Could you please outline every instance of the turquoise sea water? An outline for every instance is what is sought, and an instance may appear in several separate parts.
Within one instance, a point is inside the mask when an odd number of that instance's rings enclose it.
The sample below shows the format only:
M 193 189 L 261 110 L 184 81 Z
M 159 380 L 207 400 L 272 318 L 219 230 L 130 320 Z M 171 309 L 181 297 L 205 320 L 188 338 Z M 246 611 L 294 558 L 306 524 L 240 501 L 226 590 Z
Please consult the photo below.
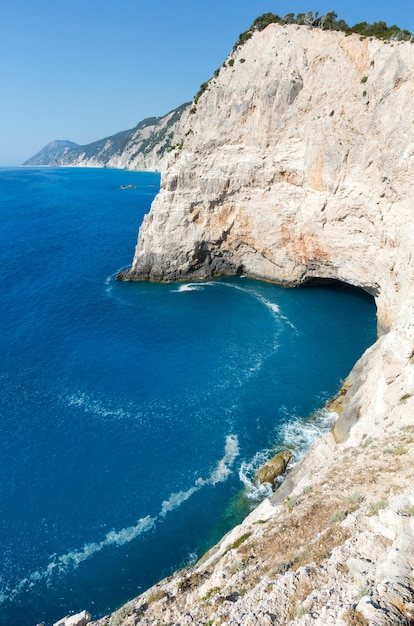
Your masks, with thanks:
M 0 323 L 0 623 L 4 626 L 32 626 L 41 621 L 49 624 L 68 613 L 86 609 L 97 617 L 109 612 L 162 577 L 191 562 L 240 519 L 260 496 L 251 481 L 255 469 L 284 443 L 294 448 L 296 458 L 330 420 L 324 412 L 314 414 L 337 389 L 357 358 L 375 339 L 375 308 L 371 299 L 360 291 L 338 287 L 287 289 L 243 278 L 166 285 L 115 282 L 115 272 L 131 263 L 138 227 L 159 187 L 159 175 L 112 170 L 46 169 L 0 169 Z M 132 184 L 136 188 L 123 190 L 119 186 Z

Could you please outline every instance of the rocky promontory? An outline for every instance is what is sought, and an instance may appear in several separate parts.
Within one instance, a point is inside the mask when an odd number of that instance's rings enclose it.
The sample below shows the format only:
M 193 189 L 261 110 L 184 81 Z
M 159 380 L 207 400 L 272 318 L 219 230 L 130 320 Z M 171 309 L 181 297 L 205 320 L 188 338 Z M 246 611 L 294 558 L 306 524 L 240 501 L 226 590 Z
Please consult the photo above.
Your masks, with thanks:
M 161 188 L 141 229 L 132 267 L 119 276 L 126 280 L 161 280 L 200 279 L 223 274 L 244 274 L 296 287 L 312 280 L 334 279 L 362 288 L 374 296 L 378 315 L 378 340 L 357 362 L 330 408 L 339 414 L 333 431 L 314 444 L 289 473 L 279 489 L 194 566 L 163 581 L 106 618 L 96 621 L 95 626 L 222 624 L 233 626 L 284 624 L 332 626 L 414 624 L 414 112 L 414 46 L 409 42 L 387 41 L 296 25 L 271 24 L 235 49 L 215 77 L 204 88 L 188 114 L 184 145 L 170 154 L 169 166 L 162 177 Z
M 149 171 L 159 171 L 164 169 L 170 155 L 182 142 L 182 127 L 188 115 L 189 104 L 185 103 L 162 117 L 147 118 L 141 121 L 133 128 L 104 138 L 85 145 L 79 145 L 72 142 L 55 140 L 49 143 L 35 155 L 25 161 L 24 166 L 40 166 L 101 167 Z

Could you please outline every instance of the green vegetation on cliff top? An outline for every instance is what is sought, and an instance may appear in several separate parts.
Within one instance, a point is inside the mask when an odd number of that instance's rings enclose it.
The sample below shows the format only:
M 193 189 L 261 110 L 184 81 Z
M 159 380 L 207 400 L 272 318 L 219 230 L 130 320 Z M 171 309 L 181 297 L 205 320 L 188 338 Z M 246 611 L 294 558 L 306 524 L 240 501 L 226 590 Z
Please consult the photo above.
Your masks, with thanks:
M 295 13 L 289 13 L 283 17 L 270 13 L 266 13 L 256 18 L 251 27 L 246 31 L 240 34 L 239 38 L 234 47 L 234 49 L 244 44 L 252 35 L 256 30 L 260 31 L 267 27 L 270 23 L 278 23 L 282 25 L 295 24 L 300 25 L 304 25 L 325 30 L 331 30 L 342 31 L 348 34 L 356 33 L 364 37 L 373 37 L 386 40 L 407 41 L 414 41 L 414 36 L 410 31 L 400 29 L 397 25 L 388 26 L 385 22 L 381 21 L 370 24 L 366 22 L 360 22 L 351 27 L 342 19 L 338 20 L 338 16 L 333 10 L 320 17 L 317 11 L 315 14 L 311 11 L 307 13 L 298 13 L 295 18 Z
M 319 28 L 324 30 L 344 31 L 347 35 L 358 34 L 363 38 L 368 37 L 392 41 L 410 41 L 414 44 L 414 34 L 405 29 L 401 29 L 396 25 L 388 26 L 385 22 L 381 21 L 370 24 L 363 22 L 358 23 L 353 26 L 349 26 L 343 19 L 338 19 L 338 16 L 333 10 L 321 16 L 316 12 L 310 11 L 306 13 L 298 13 L 295 17 L 295 13 L 289 13 L 282 17 L 270 12 L 257 17 L 249 29 L 239 35 L 239 38 L 233 47 L 233 51 L 242 46 L 246 41 L 250 39 L 255 31 L 262 31 L 269 25 L 273 23 L 277 23 L 281 25 L 288 25 L 292 24 L 308 26 L 314 28 Z M 201 85 L 199 90 L 193 100 L 193 105 L 190 112 L 195 114 L 197 103 L 200 97 L 209 87 L 210 80 Z M 234 64 L 234 59 L 230 59 L 228 63 L 231 68 Z M 220 69 L 217 69 L 214 76 L 218 76 Z M 243 58 L 240 62 L 244 62 Z

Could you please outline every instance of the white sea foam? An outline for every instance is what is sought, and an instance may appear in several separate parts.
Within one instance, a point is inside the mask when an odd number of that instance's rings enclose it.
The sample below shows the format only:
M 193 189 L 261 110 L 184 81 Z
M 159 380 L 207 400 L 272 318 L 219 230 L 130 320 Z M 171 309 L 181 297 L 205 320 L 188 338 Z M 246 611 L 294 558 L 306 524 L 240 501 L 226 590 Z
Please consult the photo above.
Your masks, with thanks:
M 111 295 L 111 294 L 113 287 L 113 282 L 116 275 L 117 274 L 111 274 L 107 276 L 104 282 L 105 286 L 105 290 L 107 294 L 107 295 Z
M 292 459 L 289 466 L 290 469 L 303 455 L 312 443 L 331 429 L 334 422 L 337 417 L 335 413 L 331 413 L 324 409 L 320 409 L 307 419 L 293 418 L 283 424 L 280 430 L 280 438 L 274 449 L 265 449 L 256 453 L 252 459 L 242 462 L 239 469 L 239 477 L 245 488 L 245 493 L 248 498 L 254 500 L 261 500 L 272 495 L 272 490 L 270 484 L 266 483 L 262 485 L 255 483 L 254 478 L 255 474 L 259 468 L 266 464 L 269 459 L 280 450 L 288 448 L 292 451 Z M 283 480 L 282 476 L 279 480 Z
M 297 461 L 306 451 L 313 442 L 322 436 L 331 429 L 337 417 L 337 414 L 330 412 L 326 409 L 320 409 L 306 419 L 295 418 L 285 422 L 282 427 L 281 432 L 281 437 L 284 446 L 292 450 L 293 454 L 293 461 Z
M 128 412 L 121 408 L 111 408 L 107 406 L 83 392 L 79 392 L 66 396 L 61 396 L 61 400 L 70 407 L 76 407 L 82 410 L 86 413 L 88 413 L 100 418 L 109 419 L 114 419 L 118 420 L 123 419 L 136 419 L 140 416 L 135 412 Z
M 278 315 L 280 314 L 280 309 L 278 305 L 269 301 L 265 298 L 256 294 L 255 294 L 258 300 L 262 302 L 269 310 Z
M 256 453 L 252 459 L 242 462 L 239 469 L 239 477 L 245 488 L 245 493 L 248 498 L 254 500 L 261 500 L 272 495 L 271 485 L 267 483 L 261 484 L 256 484 L 254 480 L 254 476 L 258 469 L 266 463 L 271 455 L 271 450 L 265 449 Z
M 178 508 L 181 504 L 187 500 L 204 485 L 200 484 L 202 483 L 196 484 L 192 487 L 184 492 L 184 490 L 174 493 L 172 493 L 168 499 L 162 502 L 161 510 L 159 515 L 164 518 L 167 513 Z
M 80 549 L 70 551 L 58 557 L 54 555 L 53 560 L 43 569 L 36 570 L 20 580 L 12 590 L 4 588 L 0 594 L 0 604 L 15 597 L 24 591 L 32 587 L 38 582 L 43 580 L 47 583 L 51 581 L 52 576 L 61 574 L 66 572 L 70 569 L 76 569 L 80 564 L 105 548 L 111 546 L 122 546 L 132 541 L 142 534 L 153 528 L 157 519 L 147 516 L 139 520 L 135 525 L 125 528 L 120 531 L 111 531 L 106 534 L 105 539 L 99 542 L 93 542 L 86 544 Z
M 0 592 L 0 605 L 32 587 L 38 582 L 43 580 L 47 583 L 51 581 L 52 576 L 64 574 L 70 569 L 76 569 L 80 564 L 89 559 L 95 554 L 110 546 L 120 547 L 132 541 L 144 533 L 154 528 L 158 520 L 163 519 L 170 512 L 178 508 L 195 493 L 205 486 L 213 486 L 226 480 L 239 453 L 239 445 L 237 436 L 229 434 L 226 438 L 224 457 L 219 461 L 216 467 L 206 479 L 199 477 L 191 488 L 172 493 L 168 499 L 162 502 L 160 513 L 156 517 L 147 516 L 138 520 L 136 524 L 117 531 L 110 530 L 102 541 L 86 543 L 82 548 L 69 551 L 61 556 L 52 555 L 51 560 L 45 568 L 36 570 L 16 583 L 13 589 L 3 582 Z
M 134 303 L 126 298 L 120 297 L 120 290 L 114 290 L 114 286 L 116 281 L 116 277 L 119 272 L 124 268 L 119 268 L 116 272 L 107 276 L 104 282 L 105 286 L 105 291 L 107 296 L 113 298 L 120 304 L 124 306 L 133 307 Z
M 294 325 L 286 316 L 281 313 L 280 308 L 278 304 L 270 301 L 256 291 L 251 289 L 234 284 L 223 282 L 222 284 L 228 287 L 241 291 L 246 294 L 254 298 L 262 304 L 271 311 L 275 318 L 282 320 L 293 329 L 295 329 Z
M 237 436 L 233 435 L 226 436 L 225 453 L 222 459 L 220 459 L 216 467 L 206 479 L 198 478 L 192 487 L 185 491 L 181 491 L 171 494 L 167 501 L 163 501 L 159 516 L 164 517 L 169 512 L 179 507 L 184 502 L 203 487 L 208 485 L 213 486 L 226 480 L 230 474 L 236 458 L 239 454 L 239 445 Z
M 262 296 L 254 292 L 255 297 L 260 301 L 271 311 L 275 314 L 275 316 L 282 320 L 293 329 L 296 330 L 294 325 L 287 316 L 281 314 L 280 307 L 276 304 L 271 302 Z
M 180 285 L 177 289 L 173 289 L 172 292 L 179 293 L 188 292 L 199 291 L 203 291 L 204 289 L 204 283 L 203 285 L 194 283 L 188 283 Z
M 186 283 L 181 285 L 177 288 L 171 291 L 175 293 L 179 293 L 204 290 L 206 286 L 225 286 L 242 292 L 249 296 L 254 298 L 264 305 L 276 318 L 282 320 L 293 329 L 296 328 L 286 315 L 282 315 L 278 304 L 270 301 L 256 291 L 233 283 L 210 281 L 206 281 L 201 284 L 199 283 Z M 240 277 L 244 279 L 244 276 Z
M 225 453 L 224 457 L 219 462 L 216 468 L 210 476 L 208 483 L 215 486 L 217 483 L 225 481 L 231 472 L 231 469 L 235 460 L 239 454 L 239 444 L 237 436 L 233 435 L 228 435 L 226 438 Z

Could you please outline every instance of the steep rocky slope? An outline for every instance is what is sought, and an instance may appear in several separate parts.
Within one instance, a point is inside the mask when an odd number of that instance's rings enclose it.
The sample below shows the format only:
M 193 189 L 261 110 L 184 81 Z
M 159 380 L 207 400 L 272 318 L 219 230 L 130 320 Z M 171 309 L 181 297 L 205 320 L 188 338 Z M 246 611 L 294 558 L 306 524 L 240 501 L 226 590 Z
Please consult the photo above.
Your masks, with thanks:
M 106 167 L 139 170 L 158 171 L 163 170 L 171 152 L 180 148 L 183 141 L 183 134 L 182 129 L 188 116 L 189 104 L 184 104 L 164 116 L 144 119 L 132 129 L 120 132 L 114 135 L 83 146 L 78 145 L 71 142 L 53 141 L 23 164 L 26 166 L 41 165 L 50 166 Z
M 201 95 L 188 119 L 183 150 L 175 152 L 162 179 L 162 188 L 142 226 L 132 268 L 120 274 L 121 279 L 175 280 L 241 273 L 294 286 L 313 279 L 337 279 L 366 289 L 377 303 L 379 340 L 359 359 L 330 408 L 339 414 L 333 431 L 312 446 L 275 493 L 193 567 L 163 581 L 109 617 L 95 622 L 96 626 L 144 624 L 311 625 L 414 625 L 414 262 L 412 253 L 414 240 L 414 46 L 409 43 L 384 42 L 299 26 L 270 25 L 235 51 Z
M 26 161 L 23 165 L 27 166 L 31 166 L 54 165 L 60 160 L 65 158 L 66 154 L 80 147 L 77 143 L 66 140 L 55 140 L 50 142 L 37 153 Z

